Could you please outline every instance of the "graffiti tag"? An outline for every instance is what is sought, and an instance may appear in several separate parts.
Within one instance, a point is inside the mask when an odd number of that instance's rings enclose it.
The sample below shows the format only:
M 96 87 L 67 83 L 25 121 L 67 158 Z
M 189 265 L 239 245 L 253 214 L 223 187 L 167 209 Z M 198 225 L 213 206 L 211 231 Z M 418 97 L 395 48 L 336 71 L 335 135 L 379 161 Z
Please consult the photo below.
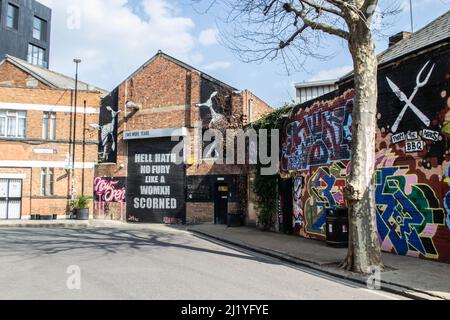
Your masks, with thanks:
M 379 235 L 383 243 L 383 250 L 394 250 L 400 255 L 416 255 L 421 254 L 426 257 L 433 258 L 438 258 L 438 254 L 434 244 L 433 238 L 442 222 L 444 213 L 436 196 L 433 189 L 429 185 L 418 183 L 417 175 L 411 174 L 409 165 L 393 165 L 398 156 L 389 152 L 379 154 L 377 158 L 376 187 L 375 192 L 377 212 L 377 222 Z
M 126 197 L 126 190 L 124 187 L 118 188 L 120 181 L 114 180 L 111 178 L 107 178 L 97 177 L 94 181 L 94 190 L 95 194 L 99 199 L 99 201 L 106 202 L 111 202 L 124 203 L 126 200 L 125 195 Z
M 347 101 L 339 107 L 331 109 L 329 108 L 324 108 L 317 112 L 310 114 L 301 111 L 286 128 L 286 139 L 282 147 L 282 166 L 283 170 L 308 170 L 313 166 L 318 166 L 330 164 L 334 162 L 350 159 L 351 155 L 350 145 L 352 138 L 351 133 L 352 113 L 353 99 Z

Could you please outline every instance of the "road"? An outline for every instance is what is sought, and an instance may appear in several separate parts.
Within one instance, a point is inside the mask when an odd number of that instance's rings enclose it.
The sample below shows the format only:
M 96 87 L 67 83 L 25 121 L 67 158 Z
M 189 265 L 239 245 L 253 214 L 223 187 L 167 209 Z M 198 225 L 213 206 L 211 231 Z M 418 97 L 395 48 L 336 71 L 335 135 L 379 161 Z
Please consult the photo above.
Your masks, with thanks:
M 354 284 L 336 279 L 270 258 L 205 240 L 182 230 L 156 225 L 143 229 L 129 226 L 116 228 L 102 227 L 82 229 L 0 229 L 0 299 L 123 299 L 127 300 L 142 299 L 171 299 L 180 300 L 193 299 L 248 300 L 353 299 L 404 299 L 398 296 L 379 291 L 372 291 Z

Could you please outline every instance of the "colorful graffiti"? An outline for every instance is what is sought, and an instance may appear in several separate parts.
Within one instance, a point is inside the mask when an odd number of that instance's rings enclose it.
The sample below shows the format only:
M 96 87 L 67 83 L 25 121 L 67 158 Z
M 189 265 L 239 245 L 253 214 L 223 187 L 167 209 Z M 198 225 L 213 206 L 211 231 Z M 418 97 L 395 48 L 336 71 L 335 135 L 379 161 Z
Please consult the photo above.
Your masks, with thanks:
M 316 103 L 311 107 L 315 111 L 310 114 L 309 109 L 301 109 L 292 117 L 290 122 L 286 125 L 285 140 L 282 147 L 282 169 L 287 171 L 292 170 L 302 171 L 307 170 L 314 166 L 327 165 L 337 161 L 349 160 L 351 156 L 350 143 L 352 138 L 351 134 L 351 130 L 353 99 L 353 91 L 350 91 L 330 102 L 322 101 Z
M 304 178 L 300 176 L 301 177 L 296 177 L 294 180 L 293 200 L 294 200 L 293 208 L 294 216 L 294 228 L 301 228 L 304 226 L 305 220 L 304 211 L 303 196 L 305 184 L 304 182 L 305 180 Z
M 444 199 L 444 206 L 446 210 L 446 221 L 447 227 L 450 231 L 450 191 L 448 191 L 445 196 Z M 450 164 L 449 164 L 446 170 L 444 182 L 450 187 Z
M 325 234 L 326 210 L 332 208 L 345 206 L 345 201 L 343 191 L 349 171 L 348 169 L 349 165 L 342 162 L 335 162 L 331 166 L 323 167 L 319 167 L 312 175 L 307 184 L 307 186 L 309 197 L 305 204 L 305 215 L 306 221 L 305 228 L 307 233 L 322 236 Z
M 434 244 L 433 239 L 440 226 L 444 225 L 444 211 L 441 207 L 438 198 L 431 187 L 427 184 L 419 183 L 417 175 L 411 174 L 410 165 L 396 164 L 398 157 L 389 151 L 381 153 L 377 156 L 375 191 L 377 210 L 377 221 L 379 236 L 382 243 L 383 250 L 394 251 L 399 255 L 422 256 L 429 258 L 438 259 L 438 253 Z M 307 184 L 308 198 L 305 203 L 304 210 L 300 207 L 303 201 L 298 197 L 305 197 L 305 194 L 293 192 L 296 197 L 294 201 L 294 218 L 301 217 L 298 213 L 303 213 L 303 225 L 307 237 L 321 237 L 325 235 L 326 210 L 330 208 L 345 206 L 345 201 L 343 192 L 350 169 L 348 163 L 337 162 L 329 166 L 320 167 L 313 172 Z
M 444 221 L 444 213 L 439 201 L 433 189 L 427 184 L 419 183 L 417 175 L 410 173 L 410 167 L 406 164 L 396 164 L 397 156 L 389 150 L 381 152 L 377 157 L 376 171 L 376 187 L 375 192 L 377 208 L 377 221 L 379 235 L 382 242 L 383 249 L 390 251 L 394 250 L 400 255 L 424 256 L 428 258 L 438 259 L 438 253 L 434 244 L 433 239 L 439 227 Z

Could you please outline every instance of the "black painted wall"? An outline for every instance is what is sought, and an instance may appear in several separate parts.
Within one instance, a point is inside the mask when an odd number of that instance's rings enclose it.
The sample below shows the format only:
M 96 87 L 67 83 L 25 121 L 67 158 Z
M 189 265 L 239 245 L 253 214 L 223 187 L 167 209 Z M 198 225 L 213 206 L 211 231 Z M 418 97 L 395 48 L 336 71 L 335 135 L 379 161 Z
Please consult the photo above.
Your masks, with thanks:
M 51 23 L 51 9 L 34 0 L 0 0 L 0 60 L 2 60 L 6 54 L 14 56 L 27 61 L 28 51 L 28 46 L 30 43 L 44 49 L 46 53 L 46 61 L 49 62 Z M 47 34 L 46 41 L 44 42 L 34 39 L 32 35 L 33 29 L 33 24 L 34 16 L 36 16 L 47 21 Z M 19 26 L 18 30 L 9 29 L 6 25 L 8 2 L 19 7 Z
M 206 176 L 187 176 L 187 201 L 190 202 L 204 202 L 202 203 L 214 202 L 214 192 L 216 184 L 220 183 L 224 183 L 228 184 L 230 192 L 229 195 L 229 202 L 240 202 L 241 200 L 239 197 L 239 184 L 246 183 L 246 176 L 226 175 L 210 175 Z
M 116 116 L 114 130 L 113 134 L 108 136 L 108 140 L 106 144 L 106 158 L 103 159 L 104 147 L 101 135 L 101 129 L 99 132 L 99 147 L 100 161 L 104 163 L 117 163 L 117 148 L 118 140 L 117 142 L 118 132 L 118 116 Z M 99 123 L 100 127 L 110 124 L 112 121 L 112 113 L 106 108 L 109 107 L 115 112 L 119 111 L 118 110 L 118 90 L 117 88 L 101 100 L 101 106 L 99 118 Z
M 184 164 L 180 164 L 180 155 L 176 155 L 171 152 L 178 143 L 170 138 L 156 138 L 154 139 L 136 140 L 128 141 L 128 167 L 127 190 L 127 222 L 134 222 L 160 223 L 171 224 L 184 224 L 186 220 L 186 207 L 185 203 L 186 193 L 185 182 L 186 172 Z M 173 154 L 176 160 L 159 157 L 159 156 L 169 154 Z M 164 189 L 168 188 L 168 193 L 161 193 L 154 189 L 160 188 Z M 143 154 L 144 159 L 140 158 Z

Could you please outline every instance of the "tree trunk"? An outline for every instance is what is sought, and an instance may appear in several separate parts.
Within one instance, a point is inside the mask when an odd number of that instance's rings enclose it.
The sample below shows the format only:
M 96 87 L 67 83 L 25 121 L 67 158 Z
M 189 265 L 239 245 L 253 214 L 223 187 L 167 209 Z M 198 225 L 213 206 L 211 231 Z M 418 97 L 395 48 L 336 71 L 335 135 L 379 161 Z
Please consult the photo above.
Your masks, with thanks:
M 377 77 L 378 62 L 375 52 L 375 45 L 370 31 L 364 23 L 358 22 L 352 27 L 349 45 L 354 64 L 354 77 L 355 99 L 354 103 L 352 133 L 353 137 L 352 144 L 351 174 L 345 191 L 349 207 L 350 228 L 349 233 L 349 249 L 347 259 L 343 262 L 342 267 L 348 270 L 365 274 L 371 273 L 374 268 L 382 268 L 381 250 L 377 232 L 376 219 L 376 210 L 374 189 L 375 167 L 375 146 L 377 102 L 378 98 Z

